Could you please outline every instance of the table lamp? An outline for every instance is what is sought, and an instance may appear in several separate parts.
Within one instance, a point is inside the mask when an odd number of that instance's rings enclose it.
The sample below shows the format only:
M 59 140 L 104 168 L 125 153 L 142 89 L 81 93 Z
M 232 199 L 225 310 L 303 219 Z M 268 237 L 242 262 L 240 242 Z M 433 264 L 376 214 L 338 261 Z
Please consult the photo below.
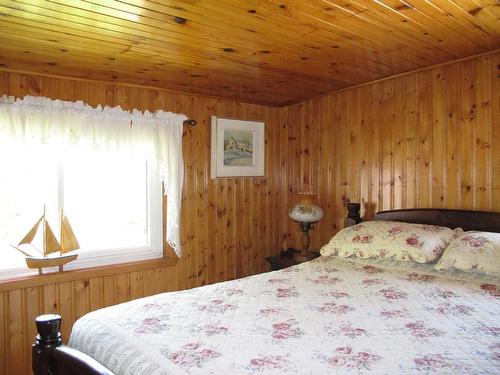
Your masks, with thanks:
M 289 217 L 299 224 L 302 234 L 301 242 L 302 248 L 300 251 L 294 254 L 294 259 L 299 262 L 302 262 L 313 259 L 318 256 L 315 253 L 309 252 L 310 243 L 309 230 L 311 229 L 312 223 L 318 222 L 323 216 L 323 210 L 318 205 L 314 204 L 314 200 L 317 194 L 311 193 L 298 193 L 299 200 L 289 211 Z

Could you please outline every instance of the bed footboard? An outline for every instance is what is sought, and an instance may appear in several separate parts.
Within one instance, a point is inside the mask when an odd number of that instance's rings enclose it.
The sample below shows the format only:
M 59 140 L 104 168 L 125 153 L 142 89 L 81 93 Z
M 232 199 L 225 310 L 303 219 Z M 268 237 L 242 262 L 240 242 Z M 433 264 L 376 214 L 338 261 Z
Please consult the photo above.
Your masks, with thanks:
M 76 375 L 114 375 L 112 372 L 89 356 L 76 350 L 63 345 L 59 330 L 61 321 L 61 316 L 52 314 L 42 315 L 36 318 L 36 323 L 38 334 L 32 348 L 33 369 L 34 375 L 63 375 L 67 374 Z

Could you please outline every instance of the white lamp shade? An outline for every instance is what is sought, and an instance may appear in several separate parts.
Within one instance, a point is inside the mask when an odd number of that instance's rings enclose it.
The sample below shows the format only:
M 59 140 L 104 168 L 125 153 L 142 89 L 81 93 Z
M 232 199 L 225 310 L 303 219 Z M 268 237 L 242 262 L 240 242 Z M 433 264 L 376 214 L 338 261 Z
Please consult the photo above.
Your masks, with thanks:
M 298 203 L 289 210 L 289 217 L 293 220 L 299 222 L 310 223 L 317 222 L 322 219 L 323 215 L 323 210 L 318 206 L 314 204 L 308 203 Z

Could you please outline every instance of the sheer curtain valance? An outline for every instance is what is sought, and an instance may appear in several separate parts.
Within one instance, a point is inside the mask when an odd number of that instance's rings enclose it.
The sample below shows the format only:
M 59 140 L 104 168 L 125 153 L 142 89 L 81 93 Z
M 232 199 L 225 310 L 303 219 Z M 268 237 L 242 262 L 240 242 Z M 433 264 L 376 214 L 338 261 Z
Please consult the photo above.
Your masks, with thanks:
M 80 101 L 76 102 L 53 100 L 48 98 L 27 96 L 22 99 L 4 96 L 0 100 L 0 144 L 16 142 L 37 147 L 46 145 L 61 152 L 69 148 L 73 150 L 90 148 L 125 153 L 133 157 L 145 158 L 154 168 L 163 182 L 167 201 L 167 241 L 180 257 L 180 230 L 179 226 L 183 177 L 182 141 L 183 121 L 187 118 L 185 115 L 166 112 L 160 110 L 152 113 L 137 110 L 125 111 L 118 107 L 93 107 Z

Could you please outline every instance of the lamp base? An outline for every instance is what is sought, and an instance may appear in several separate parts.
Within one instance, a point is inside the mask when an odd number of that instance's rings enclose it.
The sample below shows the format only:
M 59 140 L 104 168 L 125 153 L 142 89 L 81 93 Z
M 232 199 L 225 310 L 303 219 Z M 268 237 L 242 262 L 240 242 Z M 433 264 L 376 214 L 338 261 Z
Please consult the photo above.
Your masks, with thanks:
M 318 257 L 318 253 L 310 252 L 306 250 L 301 250 L 303 251 L 296 251 L 298 252 L 294 253 L 293 258 L 295 261 L 300 263 L 308 261 L 314 259 Z

